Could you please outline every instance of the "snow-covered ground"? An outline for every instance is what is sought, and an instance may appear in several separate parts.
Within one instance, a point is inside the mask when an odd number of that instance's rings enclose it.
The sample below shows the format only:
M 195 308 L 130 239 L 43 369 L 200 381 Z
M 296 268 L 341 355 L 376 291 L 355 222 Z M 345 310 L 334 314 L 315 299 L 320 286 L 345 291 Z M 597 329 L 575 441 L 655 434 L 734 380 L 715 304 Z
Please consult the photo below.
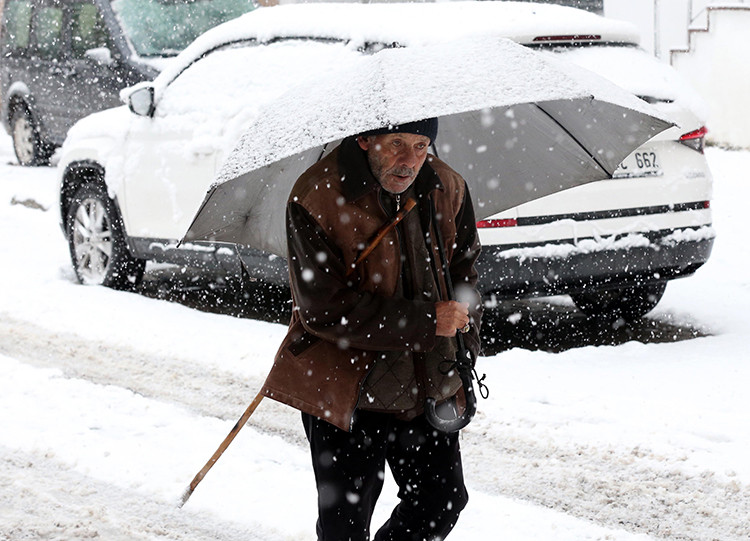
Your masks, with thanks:
M 183 509 L 176 507 L 179 497 L 257 392 L 286 329 L 281 325 L 208 313 L 139 295 L 76 285 L 55 211 L 56 189 L 54 170 L 19 168 L 5 134 L 0 137 L 0 470 L 0 539 L 213 540 L 314 540 L 315 485 L 297 412 L 266 400 Z M 750 365 L 748 359 L 750 285 L 745 217 L 750 199 L 750 152 L 706 151 L 716 179 L 713 206 L 718 235 L 711 261 L 693 277 L 672 283 L 651 319 L 701 329 L 705 337 L 669 343 L 571 348 L 561 354 L 516 349 L 480 359 L 480 371 L 486 372 L 491 394 L 461 438 L 471 501 L 450 539 L 475 540 L 551 541 L 679 539 L 732 541 L 750 539 L 750 422 Z M 390 480 L 375 516 L 382 523 L 397 500 Z

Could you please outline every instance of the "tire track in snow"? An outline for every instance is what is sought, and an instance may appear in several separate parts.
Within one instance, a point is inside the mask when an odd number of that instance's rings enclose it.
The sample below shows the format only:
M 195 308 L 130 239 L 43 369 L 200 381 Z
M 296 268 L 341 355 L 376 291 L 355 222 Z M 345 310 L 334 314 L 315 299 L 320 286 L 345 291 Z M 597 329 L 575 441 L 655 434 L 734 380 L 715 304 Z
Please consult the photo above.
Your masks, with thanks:
M 265 532 L 261 523 L 243 529 L 210 513 L 181 509 L 157 499 L 85 476 L 57 462 L 49 456 L 38 456 L 0 446 L 0 540 L 78 540 L 91 539 L 143 541 L 166 538 L 172 541 L 263 541 L 278 537 L 278 533 Z M 24 470 L 22 476 L 18 475 L 18 470 Z
M 214 417 L 224 420 L 237 420 L 255 396 L 263 383 L 261 379 L 237 374 L 214 367 L 208 368 L 186 358 L 161 356 L 131 348 L 89 340 L 73 334 L 52 331 L 24 321 L 18 321 L 0 314 L 0 353 L 34 366 L 59 369 L 66 377 L 83 379 L 97 384 L 119 386 L 146 397 L 178 404 L 200 415 Z M 265 400 L 248 423 L 262 432 L 276 434 L 295 445 L 307 445 L 297 413 L 272 400 Z
M 491 494 L 500 494 L 550 508 L 612 528 L 622 528 L 633 533 L 645 533 L 656 538 L 697 541 L 747 541 L 750 537 L 750 488 L 736 480 L 722 479 L 722 475 L 707 471 L 690 475 L 674 457 L 662 456 L 644 446 L 629 449 L 571 444 L 552 439 L 541 430 L 507 424 L 489 430 L 479 411 L 469 437 L 462 441 L 463 456 L 470 457 L 473 485 Z
M 461 435 L 466 474 L 472 486 L 487 493 L 507 496 L 557 510 L 611 528 L 620 528 L 665 539 L 700 541 L 747 541 L 750 536 L 750 489 L 737 481 L 723 479 L 711 472 L 691 475 L 682 470 L 674 458 L 661 457 L 645 448 L 623 449 L 564 444 L 532 428 L 512 425 L 491 426 L 480 411 L 476 419 Z M 150 398 L 176 403 L 203 415 L 229 420 L 237 419 L 262 384 L 260 380 L 202 366 L 189 359 L 160 356 L 84 339 L 75 335 L 56 332 L 0 315 L 0 352 L 32 365 L 58 368 L 68 377 L 81 378 L 95 383 L 121 386 Z M 294 445 L 306 447 L 297 412 L 270 400 L 265 400 L 249 422 L 259 431 L 275 434 Z

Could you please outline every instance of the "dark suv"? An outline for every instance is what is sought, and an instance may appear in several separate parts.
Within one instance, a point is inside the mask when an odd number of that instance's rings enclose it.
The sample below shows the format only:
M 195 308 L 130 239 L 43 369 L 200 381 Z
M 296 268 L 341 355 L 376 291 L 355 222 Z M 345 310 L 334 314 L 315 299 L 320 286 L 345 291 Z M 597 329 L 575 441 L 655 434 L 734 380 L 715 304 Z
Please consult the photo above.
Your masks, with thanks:
M 22 165 L 46 165 L 56 147 L 61 145 L 69 128 L 79 119 L 93 112 L 121 104 L 119 94 L 120 89 L 156 76 L 168 57 L 176 55 L 196 37 L 209 28 L 253 9 L 252 0 L 75 0 L 5 0 L 0 38 L 0 91 L 2 122 L 12 138 L 16 155 Z

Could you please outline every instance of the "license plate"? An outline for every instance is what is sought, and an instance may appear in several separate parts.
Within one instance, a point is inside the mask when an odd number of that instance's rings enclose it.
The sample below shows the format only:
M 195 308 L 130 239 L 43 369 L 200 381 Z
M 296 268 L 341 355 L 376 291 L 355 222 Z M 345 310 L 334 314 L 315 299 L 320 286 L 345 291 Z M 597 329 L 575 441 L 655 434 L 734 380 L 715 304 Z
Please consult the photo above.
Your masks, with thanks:
M 653 150 L 645 150 L 641 151 L 637 151 L 628 156 L 620 165 L 615 172 L 613 176 L 615 178 L 640 177 L 645 176 L 652 176 L 661 174 L 661 162 L 658 153 Z

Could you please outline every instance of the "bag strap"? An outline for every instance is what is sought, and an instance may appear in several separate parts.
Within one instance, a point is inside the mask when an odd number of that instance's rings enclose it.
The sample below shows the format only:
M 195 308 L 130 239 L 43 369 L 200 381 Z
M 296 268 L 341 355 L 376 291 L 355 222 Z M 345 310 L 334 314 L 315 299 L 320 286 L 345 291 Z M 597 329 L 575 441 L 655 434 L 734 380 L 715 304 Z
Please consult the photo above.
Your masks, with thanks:
M 397 214 L 394 216 L 377 231 L 370 242 L 362 251 L 352 264 L 346 274 L 347 279 L 353 273 L 359 263 L 361 263 L 377 246 L 390 231 L 416 206 L 416 202 L 413 198 L 409 198 L 404 204 Z

